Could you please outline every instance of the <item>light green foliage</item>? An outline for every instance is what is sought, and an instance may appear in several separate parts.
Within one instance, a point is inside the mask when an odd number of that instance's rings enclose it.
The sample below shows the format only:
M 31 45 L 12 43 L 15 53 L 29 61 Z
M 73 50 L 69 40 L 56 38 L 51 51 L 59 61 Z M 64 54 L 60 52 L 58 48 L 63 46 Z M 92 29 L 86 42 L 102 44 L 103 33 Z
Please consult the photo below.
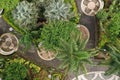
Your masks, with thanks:
M 38 43 L 41 42 L 42 42 L 44 47 L 47 49 L 53 49 L 60 46 L 60 38 L 62 38 L 66 41 L 68 41 L 70 37 L 70 33 L 73 31 L 77 31 L 76 24 L 72 23 L 72 22 L 58 21 L 50 21 L 47 25 L 46 23 L 42 30 L 40 39 L 38 39 Z
M 19 3 L 16 8 L 12 13 L 13 19 L 14 19 L 14 23 L 18 25 L 20 27 L 28 27 L 29 28 L 35 26 L 36 24 L 37 19 L 38 15 L 36 7 L 33 3 L 30 3 L 26 1 L 23 1 Z
M 45 14 L 44 12 L 45 17 L 49 18 L 50 19 L 64 20 L 67 20 L 71 18 L 72 16 L 73 18 L 73 14 L 71 12 L 71 5 L 68 3 L 64 3 L 64 0 L 59 0 L 57 1 L 53 0 L 52 4 L 51 2 L 49 6 L 45 7 Z
M 113 0 L 111 6 L 110 4 L 109 8 L 106 8 L 101 11 L 97 14 L 98 19 L 100 19 L 100 26 L 102 29 L 100 44 L 100 47 L 102 47 L 107 50 L 108 55 L 109 53 L 109 58 L 107 59 L 106 57 L 106 60 L 105 65 L 106 63 L 109 67 L 109 68 L 106 72 L 105 74 L 108 75 L 110 75 L 114 73 L 115 74 L 120 74 L 120 67 L 119 69 L 120 63 L 120 40 L 119 41 L 120 35 L 119 37 L 120 33 L 120 9 L 119 11 L 120 7 L 120 1 L 118 0 Z
M 31 47 L 32 43 L 32 36 L 30 32 L 27 32 L 23 35 L 22 36 L 20 39 L 20 44 L 22 44 L 26 47 L 25 48 L 24 47 L 25 51 L 29 49 Z
M 19 0 L 0 0 L 0 9 L 4 9 L 5 13 L 12 10 L 13 9 L 14 9 L 17 4 L 18 4 Z
M 61 66 L 59 67 L 62 69 L 67 69 L 67 71 L 74 72 L 74 73 L 78 73 L 79 71 L 83 72 L 87 72 L 86 69 L 85 64 L 87 64 L 91 63 L 90 56 L 91 58 L 91 54 L 86 50 L 85 49 L 85 48 L 87 41 L 82 39 L 81 36 L 81 34 L 79 33 L 72 32 L 71 34 L 70 41 L 65 41 L 64 39 L 60 39 L 61 41 L 61 48 L 58 49 L 59 52 L 57 58 L 61 60 L 62 62 Z
M 12 63 L 9 64 L 9 66 L 8 64 L 4 70 L 3 79 L 4 80 L 24 80 L 27 75 L 27 71 L 26 67 L 22 64 L 14 62 Z

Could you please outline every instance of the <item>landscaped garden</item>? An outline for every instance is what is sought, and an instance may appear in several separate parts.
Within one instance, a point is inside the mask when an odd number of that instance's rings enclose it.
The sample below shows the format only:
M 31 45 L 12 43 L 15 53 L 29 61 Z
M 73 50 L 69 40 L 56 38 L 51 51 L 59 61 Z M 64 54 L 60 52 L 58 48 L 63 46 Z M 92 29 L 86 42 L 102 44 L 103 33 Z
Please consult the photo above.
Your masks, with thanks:
M 120 16 L 120 0 L 0 0 L 0 80 L 74 80 L 72 79 L 67 79 L 67 76 L 72 73 L 75 78 L 80 74 L 85 74 L 89 71 L 87 67 L 92 66 L 99 66 L 103 65 L 108 68 L 103 75 L 108 76 L 115 74 L 119 76 L 120 74 Z

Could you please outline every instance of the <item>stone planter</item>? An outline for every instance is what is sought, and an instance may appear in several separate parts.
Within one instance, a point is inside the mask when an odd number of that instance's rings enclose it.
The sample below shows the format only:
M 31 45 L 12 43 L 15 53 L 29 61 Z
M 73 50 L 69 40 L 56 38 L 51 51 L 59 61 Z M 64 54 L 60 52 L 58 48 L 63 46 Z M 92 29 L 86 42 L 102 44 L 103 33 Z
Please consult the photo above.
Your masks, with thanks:
M 89 72 L 85 74 L 82 74 L 78 76 L 78 80 L 120 80 L 120 77 L 115 75 L 105 76 L 104 73 L 106 72 L 102 71 L 95 71 L 93 72 Z M 76 80 L 76 78 L 74 78 L 71 80 Z
M 101 0 L 81 0 L 81 11 L 85 14 L 91 16 L 95 16 L 93 15 L 97 14 L 97 12 L 103 8 L 104 4 L 105 3 Z
M 90 34 L 88 29 L 86 29 L 88 28 L 83 25 L 79 25 L 77 26 L 78 28 L 82 33 L 82 37 L 83 39 L 88 41 L 90 37 Z
M 18 49 L 19 42 L 17 38 L 14 34 L 10 33 L 5 33 L 1 35 L 0 40 L 0 54 L 5 55 L 9 55 L 17 51 Z
M 37 52 L 40 58 L 47 61 L 51 61 L 51 60 L 55 59 L 56 55 L 53 51 L 49 51 L 45 50 L 46 49 L 42 47 L 40 43 L 38 46 L 39 50 L 38 48 Z

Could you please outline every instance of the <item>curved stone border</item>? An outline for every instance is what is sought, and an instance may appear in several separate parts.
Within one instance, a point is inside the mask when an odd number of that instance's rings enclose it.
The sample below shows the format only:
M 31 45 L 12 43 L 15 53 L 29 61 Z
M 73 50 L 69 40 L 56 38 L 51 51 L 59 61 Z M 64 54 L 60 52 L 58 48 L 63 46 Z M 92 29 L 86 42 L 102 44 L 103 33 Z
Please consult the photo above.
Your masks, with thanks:
M 120 77 L 115 75 L 105 76 L 104 73 L 106 72 L 102 71 L 96 71 L 94 72 L 88 72 L 87 74 L 83 74 L 78 76 L 78 80 L 120 80 Z M 74 80 L 76 80 L 76 78 L 71 79 Z

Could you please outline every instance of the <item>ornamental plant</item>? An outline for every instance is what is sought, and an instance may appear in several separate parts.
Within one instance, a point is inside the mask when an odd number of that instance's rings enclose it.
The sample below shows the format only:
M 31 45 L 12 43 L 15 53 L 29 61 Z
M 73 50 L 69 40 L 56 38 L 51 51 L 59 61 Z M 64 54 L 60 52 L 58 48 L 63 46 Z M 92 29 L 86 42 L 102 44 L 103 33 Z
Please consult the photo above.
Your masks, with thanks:
M 109 67 L 105 74 L 105 75 L 109 75 L 114 74 L 120 75 L 120 68 L 117 66 L 120 66 L 120 44 L 119 46 L 120 42 L 120 39 L 115 39 L 117 40 L 113 43 L 108 43 L 104 46 L 106 49 L 109 55 L 109 58 L 105 58 L 107 59 L 103 62 L 101 62 L 105 64 L 103 65 L 110 65 L 107 67 Z
M 87 41 L 87 40 L 82 39 L 81 34 L 80 32 L 76 33 L 77 32 L 72 32 L 70 35 L 70 40 L 68 41 L 63 40 L 65 39 L 60 38 L 61 42 L 60 43 L 61 46 L 58 50 L 58 54 L 57 58 L 62 62 L 60 66 L 60 69 L 66 69 L 68 73 L 69 72 L 70 72 L 78 74 L 79 71 L 86 73 L 87 71 L 86 66 L 85 68 L 86 64 L 91 64 L 92 62 L 90 58 L 91 58 L 93 54 L 92 54 L 88 51 L 85 49 Z
M 100 20 L 101 34 L 99 47 L 102 48 L 104 48 L 107 52 L 109 56 L 110 57 L 106 57 L 105 61 L 101 63 L 107 64 L 109 68 L 106 72 L 105 74 L 107 75 L 116 74 L 120 74 L 120 70 L 118 66 L 120 66 L 120 59 L 119 61 L 120 55 L 120 45 L 119 47 L 120 41 L 120 25 L 119 27 L 120 23 L 120 10 L 119 12 L 120 5 L 120 1 L 118 0 L 114 0 L 111 5 L 107 8 L 104 9 L 97 14 L 98 19 Z
M 120 10 L 119 12 L 120 5 L 118 0 L 114 0 L 116 1 L 113 1 L 111 5 L 110 4 L 109 8 L 106 8 L 102 10 L 99 12 L 98 12 L 97 16 L 100 21 L 100 25 L 101 29 L 100 27 L 101 35 L 99 47 L 100 45 L 100 47 L 105 46 L 103 45 L 107 42 L 111 42 L 115 41 L 116 38 L 120 38 L 119 33 L 120 35 L 120 25 L 119 27 L 120 23 Z
M 68 3 L 64 3 L 64 0 L 54 0 L 46 7 L 45 8 L 45 13 L 44 14 L 46 18 L 51 19 L 63 20 L 67 20 L 71 18 L 72 17 L 73 17 L 72 13 L 71 12 L 71 5 Z
M 41 35 L 39 39 L 37 41 L 38 43 L 42 43 L 43 46 L 47 49 L 51 49 L 51 50 L 57 47 L 60 47 L 60 38 L 62 38 L 66 41 L 68 41 L 70 37 L 70 33 L 73 31 L 77 32 L 78 31 L 76 26 L 77 25 L 71 22 L 56 20 L 53 21 L 49 21 L 47 25 L 46 23 L 43 28 L 41 30 Z
M 33 31 L 37 24 L 38 14 L 38 9 L 35 5 L 35 4 L 31 2 L 31 3 L 27 1 L 22 1 L 14 8 L 16 9 L 13 9 L 10 13 L 10 15 L 7 19 L 6 17 L 4 18 L 16 31 L 20 33 L 21 39 L 20 37 L 20 42 L 22 45 L 23 43 L 25 47 L 25 51 L 26 50 L 30 47 L 33 42 L 33 38 L 34 34 L 33 36 L 32 31 Z
M 27 75 L 27 71 L 26 67 L 22 64 L 14 62 L 15 63 L 10 63 L 9 66 L 8 64 L 4 70 L 3 74 L 3 78 L 1 79 L 6 80 L 24 80 L 25 79 Z
M 21 1 L 23 2 L 20 2 L 16 7 L 14 11 L 13 9 L 12 16 L 14 20 L 14 23 L 20 27 L 25 27 L 23 28 L 27 27 L 27 28 L 35 26 L 37 22 L 38 12 L 37 14 L 37 9 L 33 3 L 30 3 L 26 1 Z

